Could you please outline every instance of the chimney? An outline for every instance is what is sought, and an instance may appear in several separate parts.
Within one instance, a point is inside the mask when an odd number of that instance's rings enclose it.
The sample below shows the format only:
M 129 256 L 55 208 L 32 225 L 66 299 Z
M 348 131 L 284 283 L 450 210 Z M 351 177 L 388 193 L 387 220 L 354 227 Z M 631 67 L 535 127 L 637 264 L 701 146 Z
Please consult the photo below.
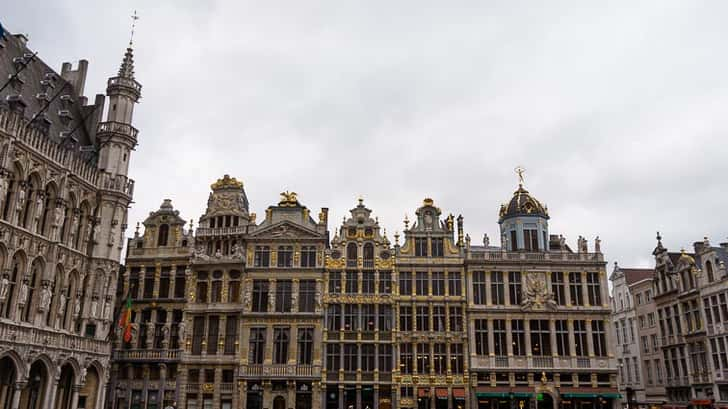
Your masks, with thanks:
M 697 254 L 701 253 L 704 248 L 704 242 L 702 241 L 697 241 L 693 243 L 694 250 L 696 254 Z
M 72 64 L 69 62 L 63 62 L 61 70 L 61 77 L 70 83 L 74 88 L 79 97 L 83 97 L 84 90 L 88 67 L 88 61 L 83 59 L 78 61 L 78 68 L 75 70 L 72 69 Z

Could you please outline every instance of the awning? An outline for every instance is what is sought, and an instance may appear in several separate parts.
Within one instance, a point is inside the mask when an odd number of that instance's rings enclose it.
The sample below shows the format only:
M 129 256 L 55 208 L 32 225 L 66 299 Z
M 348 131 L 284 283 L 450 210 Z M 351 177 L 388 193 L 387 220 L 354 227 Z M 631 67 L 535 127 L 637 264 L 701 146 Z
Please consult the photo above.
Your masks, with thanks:
M 620 399 L 622 398 L 621 394 L 612 392 L 608 392 L 606 393 L 601 393 L 598 395 L 605 398 Z
M 481 398 L 505 398 L 509 397 L 509 393 L 505 392 L 476 392 L 476 397 Z
M 441 399 L 447 400 L 449 398 L 449 394 L 447 389 L 445 388 L 436 388 L 435 390 L 435 394 L 436 398 Z
M 452 391 L 453 398 L 456 399 L 464 400 L 466 398 L 466 394 L 465 389 L 461 388 L 453 388 Z
M 568 392 L 570 393 L 565 393 L 561 394 L 562 397 L 571 398 L 597 398 L 598 396 L 597 394 L 591 393 L 586 393 Z
M 418 390 L 418 397 L 422 398 L 423 397 L 429 397 L 430 395 L 430 389 L 420 388 Z
M 712 404 L 711 400 L 705 399 L 701 399 L 703 400 L 693 400 L 690 402 L 694 405 L 710 405 Z

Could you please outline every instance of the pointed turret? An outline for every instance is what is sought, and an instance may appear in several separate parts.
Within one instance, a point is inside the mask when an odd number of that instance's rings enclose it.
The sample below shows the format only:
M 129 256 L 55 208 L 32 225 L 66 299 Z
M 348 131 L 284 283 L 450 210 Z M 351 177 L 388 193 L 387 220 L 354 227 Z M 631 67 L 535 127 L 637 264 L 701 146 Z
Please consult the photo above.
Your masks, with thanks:
M 133 49 L 130 44 L 126 51 L 121 65 L 119 71 L 118 76 L 121 77 L 133 80 L 134 78 L 134 66 L 133 53 Z

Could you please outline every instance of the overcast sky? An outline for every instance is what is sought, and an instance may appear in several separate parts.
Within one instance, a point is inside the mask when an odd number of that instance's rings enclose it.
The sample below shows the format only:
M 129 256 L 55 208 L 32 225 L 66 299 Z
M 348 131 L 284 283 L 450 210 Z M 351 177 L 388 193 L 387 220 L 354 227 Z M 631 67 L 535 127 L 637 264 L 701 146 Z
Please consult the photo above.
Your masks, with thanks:
M 85 95 L 104 92 L 106 79 L 117 71 L 129 38 L 130 15 L 136 8 L 140 16 L 135 37 L 136 77 L 144 86 L 133 123 L 141 131 L 129 174 L 137 183 L 127 234 L 167 197 L 185 218 L 197 220 L 205 209 L 210 183 L 227 173 L 243 181 L 253 211 L 262 218 L 266 207 L 279 201 L 279 192 L 292 189 L 315 216 L 319 207 L 330 207 L 330 230 L 334 230 L 360 194 L 389 233 L 402 229 L 405 212 L 411 216 L 425 197 L 432 197 L 445 214 L 464 215 L 466 231 L 477 245 L 485 232 L 497 243 L 499 205 L 509 200 L 518 183 L 513 167 L 524 166 L 527 189 L 550 209 L 550 233 L 564 234 L 573 248 L 578 236 L 601 237 L 606 258 L 623 266 L 651 266 L 656 230 L 662 231 L 664 244 L 675 252 L 708 234 L 713 243 L 727 241 L 728 59 L 726 52 L 728 1 L 585 2 L 435 2 L 448 6 L 434 6 L 422 1 L 313 2 L 181 1 L 9 1 L 0 18 L 9 31 L 29 34 L 29 45 L 51 66 L 84 58 L 91 61 Z

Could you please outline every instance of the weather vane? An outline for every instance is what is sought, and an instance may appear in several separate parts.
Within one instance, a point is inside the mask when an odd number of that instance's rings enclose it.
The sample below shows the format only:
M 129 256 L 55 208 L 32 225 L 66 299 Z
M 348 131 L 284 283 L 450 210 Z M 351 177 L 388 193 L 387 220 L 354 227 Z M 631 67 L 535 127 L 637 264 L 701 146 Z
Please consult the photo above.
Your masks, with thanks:
M 514 170 L 518 176 L 519 182 L 521 185 L 524 183 L 524 178 L 523 176 L 525 172 L 525 169 L 521 166 L 517 166 Z
M 133 40 L 136 22 L 139 18 L 137 14 L 136 10 L 134 10 L 134 14 L 131 16 L 132 22 L 133 20 L 132 25 L 129 44 L 131 47 Z

